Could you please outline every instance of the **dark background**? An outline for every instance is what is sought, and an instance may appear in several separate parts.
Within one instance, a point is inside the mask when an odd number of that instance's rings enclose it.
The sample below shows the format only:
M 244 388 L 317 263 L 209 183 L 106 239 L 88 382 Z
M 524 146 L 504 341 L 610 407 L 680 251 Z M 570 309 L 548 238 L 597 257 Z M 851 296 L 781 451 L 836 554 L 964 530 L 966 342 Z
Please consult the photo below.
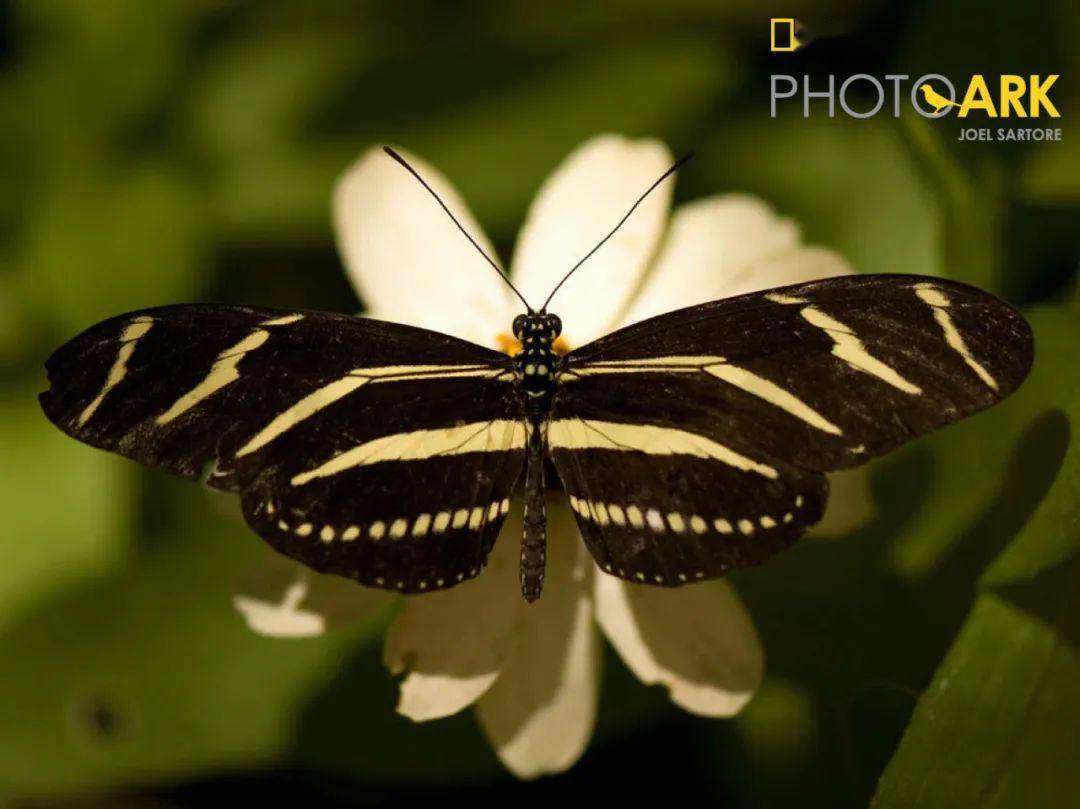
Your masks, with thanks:
M 704 800 L 723 806 L 867 806 L 882 780 L 876 806 L 914 805 L 905 790 L 921 784 L 920 805 L 1067 805 L 1077 799 L 1080 707 L 1075 598 L 1080 476 L 1069 437 L 1080 407 L 1075 368 L 1080 160 L 1075 122 L 1080 14 L 1075 2 L 796 2 L 769 9 L 747 2 L 405 3 L 43 0 L 0 4 L 0 462 L 0 805 L 186 805 L 285 798 L 315 805 L 568 799 Z M 191 299 L 358 311 L 335 250 L 327 206 L 334 178 L 366 146 L 393 142 L 427 158 L 458 185 L 504 257 L 539 183 L 574 145 L 603 131 L 656 137 L 699 156 L 680 176 L 676 202 L 731 190 L 757 194 L 802 224 L 806 240 L 842 251 L 861 271 L 934 273 L 980 284 L 1027 308 L 1041 353 L 1033 379 L 1013 401 L 873 466 L 874 518 L 849 536 L 810 540 L 737 581 L 767 648 L 768 675 L 757 699 L 734 721 L 688 717 L 606 654 L 597 733 L 583 760 L 567 774 L 522 785 L 501 770 L 470 713 L 420 726 L 393 714 L 396 686 L 378 661 L 385 616 L 314 641 L 286 645 L 249 636 L 228 604 L 234 583 L 267 552 L 224 505 L 204 491 L 73 444 L 44 422 L 34 403 L 48 351 L 94 321 L 133 308 Z M 1062 144 L 957 144 L 958 121 L 881 115 L 864 120 L 768 112 L 769 74 L 847 75 L 945 73 L 961 88 L 972 73 L 1062 74 L 1051 95 L 1063 117 L 1029 123 L 1062 128 Z M 770 54 L 768 14 L 798 17 L 815 39 L 796 54 Z M 895 753 L 923 690 L 930 700 Z

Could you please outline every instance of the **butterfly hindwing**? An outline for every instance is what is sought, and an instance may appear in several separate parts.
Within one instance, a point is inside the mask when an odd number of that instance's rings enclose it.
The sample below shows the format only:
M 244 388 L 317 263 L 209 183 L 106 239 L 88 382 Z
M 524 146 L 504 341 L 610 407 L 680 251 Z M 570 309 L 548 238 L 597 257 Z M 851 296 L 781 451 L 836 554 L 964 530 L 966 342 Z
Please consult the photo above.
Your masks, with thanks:
M 52 387 L 40 397 L 48 418 L 77 439 L 190 478 L 204 477 L 214 487 L 240 492 L 246 518 L 275 548 L 320 570 L 336 572 L 370 584 L 412 592 L 453 585 L 482 568 L 504 516 L 523 461 L 524 430 L 506 356 L 441 334 L 391 323 L 324 313 L 300 313 L 232 306 L 190 305 L 134 312 L 94 326 L 57 351 L 47 364 Z
M 484 566 L 510 505 L 510 498 L 522 469 L 525 428 L 521 420 L 504 418 L 477 423 L 408 431 L 356 442 L 318 463 L 305 466 L 266 467 L 242 495 L 242 506 L 248 522 L 277 549 L 321 572 L 337 573 L 371 585 L 408 592 L 420 592 L 447 587 L 477 575 Z
M 1034 353 L 1030 329 L 1019 314 L 989 294 L 955 282 L 911 276 L 852 276 L 815 282 L 698 305 L 635 324 L 570 353 L 561 362 L 550 424 L 557 429 L 549 451 L 569 494 L 595 502 L 649 500 L 661 517 L 667 507 L 683 525 L 696 516 L 709 531 L 676 530 L 655 520 L 634 531 L 577 509 L 581 526 L 600 565 L 621 557 L 625 569 L 670 581 L 671 559 L 695 561 L 712 552 L 717 576 L 729 567 L 758 562 L 790 543 L 821 516 L 826 493 L 822 472 L 856 466 L 915 437 L 994 404 L 1015 389 L 1026 376 Z M 722 518 L 736 530 L 713 533 L 708 518 Z
M 575 406 L 572 398 L 561 400 L 548 427 L 549 450 L 590 552 L 603 570 L 632 582 L 674 586 L 717 577 L 735 568 L 758 564 L 789 545 L 821 517 L 828 488 L 822 473 L 799 470 L 778 461 L 762 462 L 750 450 L 730 442 L 725 447 L 673 427 L 561 417 Z

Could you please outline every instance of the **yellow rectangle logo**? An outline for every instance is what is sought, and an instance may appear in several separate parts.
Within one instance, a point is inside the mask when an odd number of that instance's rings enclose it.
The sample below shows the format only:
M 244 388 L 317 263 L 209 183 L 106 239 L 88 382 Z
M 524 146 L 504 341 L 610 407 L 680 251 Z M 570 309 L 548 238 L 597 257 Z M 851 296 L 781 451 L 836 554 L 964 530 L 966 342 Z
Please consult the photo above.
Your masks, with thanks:
M 800 44 L 796 36 L 797 21 L 793 18 L 770 18 L 770 51 L 775 52 L 792 52 L 798 49 Z

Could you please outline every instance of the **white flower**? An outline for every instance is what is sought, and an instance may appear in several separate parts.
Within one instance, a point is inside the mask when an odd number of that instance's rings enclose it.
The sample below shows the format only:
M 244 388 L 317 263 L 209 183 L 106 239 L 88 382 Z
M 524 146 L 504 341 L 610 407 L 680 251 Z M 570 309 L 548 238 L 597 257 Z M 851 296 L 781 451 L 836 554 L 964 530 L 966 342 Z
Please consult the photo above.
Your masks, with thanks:
M 448 716 L 474 704 L 483 727 L 503 764 L 523 779 L 566 769 L 581 756 L 592 733 L 596 711 L 601 630 L 641 682 L 666 686 L 674 703 L 693 713 L 714 718 L 734 715 L 748 702 L 763 676 L 763 652 L 748 614 L 728 583 L 718 580 L 671 590 L 631 585 L 597 571 L 582 542 L 564 496 L 550 495 L 548 571 L 541 600 L 530 606 L 522 600 L 516 575 L 521 513 L 511 512 L 483 575 L 450 590 L 405 599 L 386 636 L 383 660 L 393 673 L 402 675 L 398 711 L 418 722 Z M 739 195 L 714 196 L 683 206 L 667 219 L 673 184 L 669 181 L 652 194 L 608 243 L 562 288 L 550 307 L 563 319 L 565 340 L 575 348 L 625 324 L 677 308 L 745 292 L 851 272 L 834 252 L 801 245 L 798 227 L 755 198 Z M 373 317 L 426 327 L 496 348 L 521 306 L 417 182 L 378 149 L 372 149 L 345 172 L 334 194 L 334 222 L 347 271 Z M 544 184 L 530 210 L 516 246 L 511 276 L 526 298 L 538 306 L 564 272 L 603 236 L 647 186 L 673 162 L 663 143 L 609 136 L 596 137 L 577 148 Z M 309 617 L 296 618 L 301 593 L 293 591 L 280 604 L 241 606 L 255 631 L 265 631 L 275 615 L 284 616 L 281 634 L 314 627 Z M 456 191 L 439 172 L 415 156 L 405 154 L 487 252 L 495 252 Z

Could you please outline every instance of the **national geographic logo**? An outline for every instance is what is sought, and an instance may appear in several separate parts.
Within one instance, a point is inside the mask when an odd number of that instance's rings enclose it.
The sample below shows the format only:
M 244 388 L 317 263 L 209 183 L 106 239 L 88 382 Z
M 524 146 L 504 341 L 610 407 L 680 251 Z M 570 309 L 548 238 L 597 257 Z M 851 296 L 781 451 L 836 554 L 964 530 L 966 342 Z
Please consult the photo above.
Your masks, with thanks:
M 801 27 L 794 18 L 772 18 L 770 22 L 770 51 L 775 52 L 792 52 L 798 49 L 802 44 L 797 37 L 798 31 Z
M 775 119 L 781 106 L 800 104 L 804 119 L 819 113 L 835 118 L 838 112 L 858 120 L 884 114 L 900 117 L 902 106 L 908 105 L 923 118 L 934 119 L 952 115 L 973 124 L 984 119 L 1058 119 L 1061 115 L 1049 95 L 1060 75 L 1008 74 L 992 77 L 976 74 L 969 76 L 961 93 L 947 76 L 930 72 L 914 79 L 908 74 L 889 74 L 879 77 L 863 72 L 841 78 L 833 74 L 815 78 L 778 73 L 770 76 L 770 115 Z M 961 128 L 959 140 L 1040 140 L 1061 140 L 1061 129 L 1044 127 L 978 128 Z M 796 19 L 773 18 L 770 27 L 770 50 L 774 52 L 793 52 L 802 44 L 797 37 L 801 27 Z

